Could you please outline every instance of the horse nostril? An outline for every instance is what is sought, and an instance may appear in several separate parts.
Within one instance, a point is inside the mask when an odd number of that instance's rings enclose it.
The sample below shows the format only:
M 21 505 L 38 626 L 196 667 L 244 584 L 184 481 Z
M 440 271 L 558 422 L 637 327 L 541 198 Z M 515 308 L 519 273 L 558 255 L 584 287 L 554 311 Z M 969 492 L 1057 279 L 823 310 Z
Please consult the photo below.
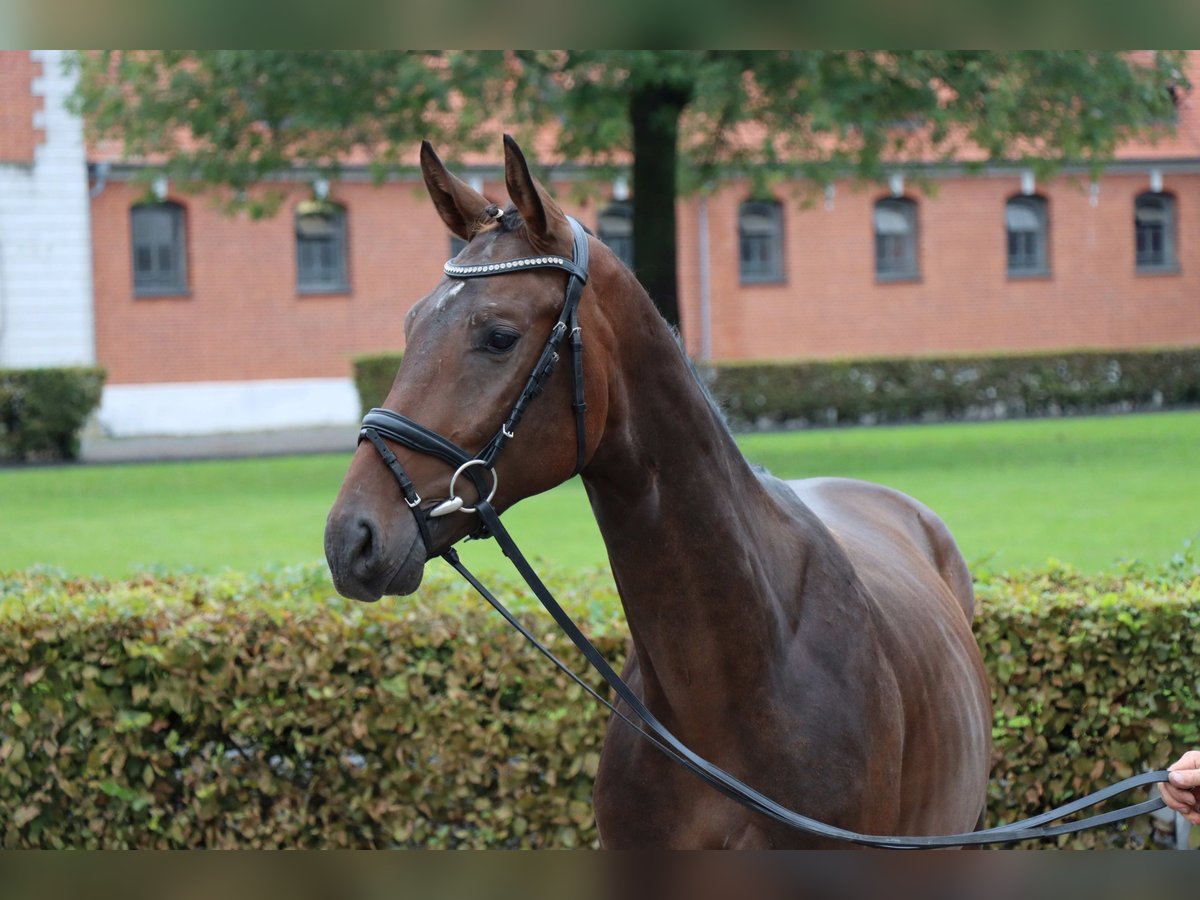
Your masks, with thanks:
M 379 521 L 368 513 L 356 510 L 341 510 L 336 507 L 327 520 L 325 539 L 326 557 L 335 588 L 344 596 L 370 602 L 378 600 L 384 588 L 380 581 L 384 574 L 382 563 L 386 561 L 386 531 Z
M 365 570 L 370 568 L 375 558 L 378 546 L 376 529 L 370 519 L 363 517 L 356 522 L 358 534 L 358 541 L 353 550 L 352 557 L 358 569 Z

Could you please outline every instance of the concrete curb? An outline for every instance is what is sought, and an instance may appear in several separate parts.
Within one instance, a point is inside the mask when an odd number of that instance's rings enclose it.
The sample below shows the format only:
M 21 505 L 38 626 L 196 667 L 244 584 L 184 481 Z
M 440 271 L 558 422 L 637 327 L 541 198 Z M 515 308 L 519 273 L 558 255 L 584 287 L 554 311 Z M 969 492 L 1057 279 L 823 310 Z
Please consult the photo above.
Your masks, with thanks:
M 84 434 L 81 443 L 80 460 L 85 463 L 105 463 L 216 459 L 319 453 L 352 453 L 356 445 L 357 428 L 335 427 L 292 429 L 262 432 L 244 432 L 190 436 L 152 436 L 117 438 Z

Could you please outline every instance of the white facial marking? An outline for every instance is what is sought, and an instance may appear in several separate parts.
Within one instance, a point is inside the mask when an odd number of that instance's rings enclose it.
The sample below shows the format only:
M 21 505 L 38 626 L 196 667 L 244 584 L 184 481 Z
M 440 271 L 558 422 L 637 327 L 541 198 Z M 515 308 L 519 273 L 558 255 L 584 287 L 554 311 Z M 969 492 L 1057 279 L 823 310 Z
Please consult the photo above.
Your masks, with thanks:
M 495 242 L 493 241 L 482 248 L 482 252 L 478 255 L 484 260 L 490 261 L 495 258 Z
M 465 282 L 458 280 L 441 286 L 437 290 L 436 297 L 433 301 L 433 307 L 436 311 L 440 311 L 444 308 L 446 303 L 464 288 Z

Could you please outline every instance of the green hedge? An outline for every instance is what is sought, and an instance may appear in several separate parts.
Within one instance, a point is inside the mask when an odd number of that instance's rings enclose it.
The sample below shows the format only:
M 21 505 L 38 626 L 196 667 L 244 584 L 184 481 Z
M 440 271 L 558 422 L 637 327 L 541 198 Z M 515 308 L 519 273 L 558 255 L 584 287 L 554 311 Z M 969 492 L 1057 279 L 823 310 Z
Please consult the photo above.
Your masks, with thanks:
M 323 570 L 313 568 L 244 576 L 146 576 L 123 582 L 80 580 L 39 571 L 0 576 L 0 847 L 577 847 L 595 842 L 590 793 L 607 716 L 449 576 L 431 572 L 421 598 L 360 605 L 334 597 Z M 997 697 L 990 821 L 1032 814 L 1141 768 L 1160 767 L 1200 740 L 1195 660 L 1200 652 L 1200 566 L 1183 557 L 1166 570 L 1091 578 L 1056 570 L 1020 579 L 993 577 L 979 586 L 978 632 Z M 567 607 L 583 617 L 602 652 L 616 662 L 624 652 L 624 637 L 612 589 L 598 576 L 551 579 Z M 1074 839 L 1078 845 L 1146 845 L 1149 821 Z M 542 617 L 536 629 L 560 653 L 567 644 Z
M 41 368 L 22 370 L 0 370 L 0 459 L 47 461 L 77 458 L 81 431 L 89 415 L 98 407 L 105 378 L 104 370 L 92 368 Z
M 1146 352 L 1074 352 L 983 357 L 878 359 L 712 365 L 706 372 L 711 390 L 734 426 L 766 428 L 1024 417 L 1200 405 L 1200 348 Z
M 1030 417 L 1182 407 L 1200 404 L 1200 348 L 1153 351 L 1105 352 L 1087 351 L 997 356 L 740 363 L 719 363 L 704 367 L 705 380 L 734 427 L 767 428 Z M 355 379 L 364 413 L 387 396 L 402 357 L 401 353 L 383 353 L 354 359 Z
M 382 405 L 391 388 L 401 361 L 403 353 L 392 352 L 357 357 L 353 360 L 354 378 L 360 401 L 363 416 L 372 408 Z

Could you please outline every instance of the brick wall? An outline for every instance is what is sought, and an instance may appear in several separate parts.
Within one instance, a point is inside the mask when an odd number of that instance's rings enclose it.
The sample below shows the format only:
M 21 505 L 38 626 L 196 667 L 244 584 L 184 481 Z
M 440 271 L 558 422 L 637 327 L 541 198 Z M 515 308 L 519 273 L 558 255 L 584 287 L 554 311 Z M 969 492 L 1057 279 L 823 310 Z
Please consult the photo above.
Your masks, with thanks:
M 168 196 L 186 207 L 189 294 L 181 297 L 135 298 L 132 283 L 129 208 L 144 196 L 145 189 L 114 180 L 92 203 L 97 356 L 112 384 L 334 377 L 350 377 L 352 356 L 403 347 L 403 316 L 440 278 L 441 266 L 449 256 L 449 235 L 419 183 L 393 183 L 378 188 L 366 183 L 333 184 L 328 198 L 346 207 L 349 292 L 325 295 L 297 292 L 293 215 L 294 204 L 312 196 L 308 185 L 294 187 L 276 217 L 260 221 L 225 216 L 202 197 Z M 503 188 L 490 183 L 483 188 L 489 197 L 504 197 Z M 587 218 L 587 212 L 576 206 L 568 209 Z
M 941 178 L 932 197 L 910 184 L 905 193 L 919 202 L 919 281 L 878 284 L 874 272 L 872 208 L 881 191 L 838 185 L 831 208 L 784 189 L 785 283 L 741 286 L 737 266 L 737 208 L 748 186 L 730 183 L 709 200 L 713 356 L 721 360 L 1200 344 L 1200 204 L 1200 175 L 1166 173 L 1163 188 L 1177 196 L 1180 270 L 1176 274 L 1138 275 L 1134 270 L 1132 198 L 1149 187 L 1147 172 L 1104 176 L 1097 205 L 1090 204 L 1086 183 L 1065 177 L 1037 187 L 1050 205 L 1050 275 L 1036 278 L 1010 278 L 1006 273 L 1004 204 L 1021 189 L 1017 175 Z M 291 206 L 312 195 L 307 185 L 296 185 L 277 217 L 263 221 L 225 217 L 201 197 L 172 197 L 186 206 L 190 289 L 186 297 L 134 298 L 131 278 L 129 208 L 143 193 L 128 183 L 112 180 L 92 205 L 98 359 L 114 384 L 348 376 L 353 355 L 402 347 L 403 314 L 435 284 L 448 251 L 448 236 L 419 183 L 335 183 L 330 196 L 348 209 L 349 293 L 307 296 L 297 292 Z M 681 302 L 686 342 L 694 354 L 700 349 L 697 200 L 680 206 Z M 566 205 L 590 227 L 604 202 Z M 501 199 L 503 187 L 489 182 L 484 193 Z
M 920 278 L 914 282 L 884 283 L 875 280 L 872 213 L 874 201 L 888 194 L 880 189 L 837 185 L 831 209 L 820 198 L 806 206 L 798 195 L 782 190 L 777 193 L 784 206 L 785 284 L 741 285 L 738 277 L 736 215 L 749 187 L 731 184 L 709 199 L 713 354 L 716 359 L 821 357 L 1154 346 L 1200 344 L 1200 174 L 1165 174 L 1163 188 L 1176 196 L 1179 272 L 1171 274 L 1136 274 L 1134 263 L 1133 200 L 1150 186 L 1147 173 L 1104 175 L 1096 205 L 1091 205 L 1086 181 L 1064 177 L 1036 187 L 1049 204 L 1049 276 L 1012 278 L 1006 274 L 1005 201 L 1021 191 L 1017 175 L 946 178 L 935 181 L 933 197 L 910 184 L 905 194 L 918 201 Z M 681 292 L 685 298 L 684 327 L 690 351 L 699 350 L 698 269 L 695 203 L 688 203 L 681 217 Z
M 42 75 L 42 65 L 33 59 L 29 50 L 0 50 L 0 163 L 12 163 L 33 164 L 35 147 L 45 138 L 42 129 L 34 127 L 34 115 L 42 109 L 43 99 L 32 94 L 32 80 Z

